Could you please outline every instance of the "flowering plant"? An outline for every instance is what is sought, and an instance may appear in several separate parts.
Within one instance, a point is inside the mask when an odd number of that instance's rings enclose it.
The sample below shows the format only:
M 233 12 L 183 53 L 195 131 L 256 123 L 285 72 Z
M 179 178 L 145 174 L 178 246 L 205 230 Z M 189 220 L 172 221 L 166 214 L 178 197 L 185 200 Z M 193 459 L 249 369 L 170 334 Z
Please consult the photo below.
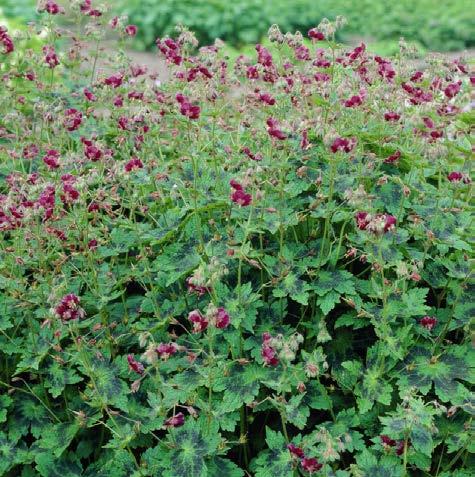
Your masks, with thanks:
M 471 464 L 470 426 L 472 417 L 469 320 L 474 311 L 470 298 L 470 130 L 475 115 L 467 106 L 473 80 L 464 61 L 431 61 L 421 71 L 411 69 L 410 51 L 403 43 L 397 60 L 372 56 L 363 44 L 349 51 L 336 43 L 334 35 L 343 20 L 323 21 L 309 31 L 310 48 L 300 33 L 284 34 L 274 25 L 269 32 L 272 47 L 257 45 L 255 55 L 229 63 L 219 43 L 199 48 L 193 34 L 181 27 L 174 38 L 157 39 L 158 53 L 167 66 L 166 81 L 132 62 L 120 51 L 108 60 L 100 42 L 108 28 L 118 33 L 121 44 L 138 31 L 123 18 L 110 17 L 102 4 L 88 0 L 71 2 L 71 28 L 54 24 L 64 9 L 54 1 L 42 2 L 38 31 L 43 44 L 36 52 L 23 46 L 30 38 L 0 28 L 2 93 L 0 97 L 0 221 L 1 243 L 0 290 L 0 474 L 8 476 L 245 476 L 469 476 Z

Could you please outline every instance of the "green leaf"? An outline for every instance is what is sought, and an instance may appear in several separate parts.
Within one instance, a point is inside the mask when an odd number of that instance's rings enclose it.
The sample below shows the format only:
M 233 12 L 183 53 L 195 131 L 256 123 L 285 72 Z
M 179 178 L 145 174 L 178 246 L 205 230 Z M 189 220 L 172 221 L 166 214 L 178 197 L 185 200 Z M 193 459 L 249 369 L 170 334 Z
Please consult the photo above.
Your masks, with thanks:
M 47 453 L 43 453 L 36 456 L 35 459 L 37 464 L 36 468 L 42 477 L 79 477 L 82 473 L 82 469 L 79 463 L 70 461 L 69 459 L 57 459 L 54 455 Z
M 378 460 L 376 456 L 366 449 L 361 454 L 357 455 L 356 460 L 358 468 L 362 473 L 358 474 L 362 477 L 403 477 L 404 471 L 400 459 L 389 456 L 383 456 Z
M 457 398 L 457 393 L 460 385 L 456 380 L 472 380 L 469 371 L 468 359 L 471 352 L 467 352 L 461 356 L 463 348 L 453 348 L 448 352 L 433 358 L 429 350 L 421 347 L 415 347 L 408 356 L 405 361 L 405 366 L 402 371 L 403 375 L 399 380 L 398 384 L 401 389 L 406 389 L 411 386 L 415 387 L 424 395 L 429 392 L 433 383 L 436 393 L 443 402 L 446 402 Z
M 215 452 L 220 441 L 220 437 L 213 426 L 207 431 L 203 430 L 208 427 L 206 421 L 199 421 L 189 418 L 183 427 L 172 430 L 174 439 L 170 439 L 170 445 L 158 445 L 157 447 L 149 449 L 144 453 L 144 462 L 148 468 L 152 475 L 159 475 L 163 477 L 208 477 L 208 472 L 207 457 L 211 457 Z
M 224 459 L 219 457 L 215 457 L 207 464 L 208 472 L 207 477 L 240 477 L 244 476 L 244 471 L 238 467 L 235 463 L 228 459 Z
M 379 369 L 377 368 L 368 368 L 365 372 L 361 384 L 358 384 L 355 390 L 355 394 L 359 397 L 357 399 L 360 412 L 363 414 L 371 409 L 375 401 L 388 406 L 391 402 L 392 386 L 388 382 L 384 380 Z
M 402 300 L 405 306 L 404 311 L 404 315 L 408 317 L 413 316 L 422 316 L 427 313 L 430 308 L 426 304 L 426 297 L 429 290 L 428 288 L 415 288 L 410 290 L 409 290 L 404 294 L 402 296 Z
M 76 422 L 71 423 L 63 423 L 46 427 L 45 431 L 42 433 L 41 438 L 35 443 L 42 449 L 48 450 L 52 451 L 53 455 L 58 458 L 70 444 L 76 435 L 80 427 Z
M 336 305 L 340 302 L 340 294 L 335 291 L 331 291 L 322 296 L 317 297 L 317 305 L 321 308 L 322 312 L 325 316 L 329 314 L 330 311 L 334 309 Z
M 289 273 L 273 290 L 273 296 L 279 298 L 288 296 L 295 301 L 303 305 L 307 305 L 308 301 L 309 294 L 308 292 L 311 288 L 309 284 L 305 281 L 301 280 L 293 273 Z
M 354 361 L 346 361 L 341 363 L 341 368 L 334 368 L 332 373 L 341 387 L 346 390 L 352 390 L 356 384 L 359 378 L 362 374 L 363 369 L 363 365 L 358 361 L 352 360 Z
M 128 406 L 128 399 L 127 395 L 129 391 L 128 387 L 125 382 L 118 377 L 119 371 L 117 366 L 102 359 L 94 358 L 91 362 L 91 370 L 94 381 L 95 387 L 87 391 L 88 395 L 94 400 L 96 406 L 102 408 L 105 403 L 117 407 L 127 412 Z
M 303 402 L 304 398 L 304 394 L 298 394 L 300 395 L 292 396 L 290 399 L 285 405 L 285 411 L 286 417 L 288 421 L 299 429 L 304 429 L 305 425 L 310 414 L 310 410 Z
M 312 285 L 312 288 L 316 291 L 319 296 L 322 296 L 333 290 L 341 294 L 355 294 L 356 292 L 354 286 L 354 278 L 352 274 L 348 272 L 340 270 L 336 270 L 334 271 L 320 271 L 315 281 Z
M 67 385 L 76 384 L 84 379 L 76 373 L 74 369 L 69 364 L 61 365 L 55 360 L 49 367 L 47 371 L 47 376 L 44 382 L 45 388 L 49 390 L 50 394 L 55 398 L 59 396 Z
M 231 291 L 229 288 L 222 284 L 217 284 L 215 291 L 220 301 L 231 316 L 231 324 L 236 328 L 243 326 L 245 330 L 252 332 L 255 324 L 258 311 L 262 304 L 259 294 L 253 292 L 252 285 L 249 281 Z
M 6 395 L 0 395 L 0 423 L 6 422 L 8 409 L 10 405 L 13 401 L 12 398 L 5 394 Z
M 307 404 L 310 408 L 320 410 L 326 410 L 331 409 L 332 405 L 332 401 L 328 394 L 326 388 L 322 384 L 315 380 L 310 380 L 306 385 L 306 392 L 303 401 L 303 403 Z
M 26 444 L 22 441 L 18 442 L 17 440 L 8 439 L 6 435 L 2 432 L 0 432 L 0 475 L 6 475 L 6 472 L 10 469 L 15 465 L 22 463 L 25 459 L 27 455 L 27 451 Z
M 266 442 L 269 448 L 259 453 L 259 454 L 251 463 L 251 468 L 254 472 L 254 477 L 293 477 L 292 458 L 287 448 L 284 436 L 278 432 L 273 431 L 268 427 L 266 427 Z
M 38 400 L 22 395 L 22 398 L 14 400 L 14 405 L 13 412 L 9 413 L 8 426 L 10 433 L 10 437 L 16 439 L 30 431 L 37 439 L 46 426 L 50 425 L 50 416 L 43 405 Z
M 114 450 L 104 449 L 99 459 L 89 466 L 83 477 L 127 477 L 136 476 L 135 472 L 136 470 L 136 463 L 133 457 L 129 451 L 125 449 L 112 449 Z
M 231 412 L 239 408 L 244 404 L 250 404 L 258 394 L 262 377 L 266 374 L 266 370 L 261 366 L 254 364 L 241 365 L 237 363 L 233 363 L 226 371 L 226 375 L 218 377 L 214 385 L 216 391 L 224 391 L 221 407 L 224 411 Z

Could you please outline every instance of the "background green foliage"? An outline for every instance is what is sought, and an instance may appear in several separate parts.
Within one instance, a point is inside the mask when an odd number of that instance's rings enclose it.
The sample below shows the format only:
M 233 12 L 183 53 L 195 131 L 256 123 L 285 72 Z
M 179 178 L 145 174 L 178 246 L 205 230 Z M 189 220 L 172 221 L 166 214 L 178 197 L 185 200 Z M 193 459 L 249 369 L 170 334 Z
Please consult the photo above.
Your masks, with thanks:
M 113 4 L 117 13 L 127 13 L 131 21 L 139 26 L 136 47 L 140 49 L 152 48 L 157 37 L 172 33 L 176 24 L 181 23 L 193 30 L 202 43 L 211 43 L 218 37 L 235 46 L 259 41 L 272 23 L 278 23 L 282 31 L 294 31 L 299 29 L 303 32 L 316 25 L 324 16 L 331 19 L 343 14 L 350 22 L 338 40 L 349 41 L 359 36 L 377 42 L 380 49 L 402 36 L 429 50 L 438 51 L 453 51 L 475 46 L 475 11 L 466 0 L 445 0 L 437 2 L 430 0 L 292 0 L 144 0 L 118 0 Z M 31 20 L 35 17 L 34 0 L 1 0 L 0 11 L 9 19 L 16 17 L 23 20 Z
M 123 10 L 129 14 L 131 20 L 139 26 L 139 37 L 142 47 L 148 47 L 152 45 L 157 36 L 171 33 L 177 23 L 183 23 L 196 33 L 199 39 L 204 42 L 212 42 L 214 38 L 218 37 L 234 45 L 258 41 L 272 23 L 278 23 L 283 31 L 293 31 L 299 28 L 303 32 L 319 23 L 323 17 L 334 18 L 338 15 L 343 15 L 348 19 L 349 23 L 341 40 L 348 40 L 351 36 L 370 37 L 376 40 L 398 39 L 401 35 L 412 41 L 417 41 L 429 50 L 446 51 L 461 49 L 473 45 L 475 25 L 474 16 L 465 0 L 446 0 L 438 2 L 431 0 L 375 0 L 237 0 L 232 2 L 225 0 L 132 0 L 126 2 L 122 0 L 124 4 Z

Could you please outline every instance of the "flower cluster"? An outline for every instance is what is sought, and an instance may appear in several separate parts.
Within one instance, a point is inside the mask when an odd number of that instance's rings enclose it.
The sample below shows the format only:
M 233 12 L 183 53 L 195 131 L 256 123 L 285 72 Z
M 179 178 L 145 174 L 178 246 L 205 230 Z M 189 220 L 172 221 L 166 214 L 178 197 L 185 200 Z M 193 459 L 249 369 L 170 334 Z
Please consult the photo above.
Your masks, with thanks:
M 79 319 L 84 317 L 85 313 L 83 309 L 79 306 L 80 298 L 74 294 L 66 294 L 60 301 L 58 305 L 54 308 L 55 315 L 63 321 L 67 321 Z
M 140 375 L 144 374 L 144 368 L 143 364 L 138 361 L 137 362 L 132 354 L 128 354 L 127 356 L 127 360 L 129 367 L 130 370 Z
M 230 323 L 230 318 L 228 312 L 222 307 L 216 308 L 214 305 L 210 304 L 207 309 L 207 313 L 203 316 L 199 310 L 194 310 L 190 312 L 188 316 L 188 320 L 193 324 L 193 333 L 199 333 L 205 330 L 208 326 L 210 324 L 219 329 L 223 329 L 227 328 Z
M 190 119 L 194 120 L 200 118 L 200 107 L 191 103 L 187 97 L 180 93 L 176 94 L 176 100 L 180 105 L 180 113 L 184 116 L 188 117 Z
M 375 234 L 382 234 L 394 230 L 396 223 L 396 218 L 389 214 L 371 214 L 367 212 L 358 212 L 355 214 L 355 218 L 357 226 L 360 230 L 366 230 Z
M 12 53 L 14 50 L 14 44 L 11 38 L 8 34 L 8 30 L 4 27 L 0 25 L 0 43 L 3 47 L 3 49 L 2 53 L 6 55 Z
M 400 456 L 404 454 L 405 448 L 406 447 L 407 448 L 411 446 L 410 440 L 409 442 L 408 440 L 406 445 L 404 440 L 399 440 L 397 441 L 393 439 L 386 435 L 381 435 L 380 438 L 382 443 L 384 447 L 388 450 L 395 448 L 395 451 L 396 455 Z
M 420 321 L 421 326 L 430 331 L 435 327 L 437 323 L 437 319 L 434 317 L 428 316 L 424 316 Z
M 250 193 L 245 192 L 244 187 L 240 183 L 233 179 L 229 182 L 233 190 L 231 197 L 232 202 L 244 207 L 250 205 L 252 201 L 252 197 Z
M 323 464 L 319 463 L 317 459 L 312 457 L 306 457 L 302 448 L 297 446 L 293 443 L 287 445 L 288 449 L 293 458 L 299 460 L 302 469 L 310 474 L 317 472 L 323 467 Z

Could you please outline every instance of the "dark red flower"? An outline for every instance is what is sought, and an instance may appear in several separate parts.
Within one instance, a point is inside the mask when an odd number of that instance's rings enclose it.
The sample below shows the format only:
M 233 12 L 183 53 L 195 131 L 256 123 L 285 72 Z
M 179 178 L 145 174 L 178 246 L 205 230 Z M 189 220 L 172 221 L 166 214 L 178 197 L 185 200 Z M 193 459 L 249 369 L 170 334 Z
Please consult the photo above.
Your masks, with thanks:
M 93 102 L 97 101 L 97 97 L 87 88 L 84 88 L 83 93 L 87 100 Z
M 88 16 L 95 17 L 100 17 L 103 13 L 97 9 L 93 9 L 92 6 L 92 0 L 84 0 L 80 5 L 80 9 L 83 14 Z
M 43 162 L 51 169 L 57 169 L 60 167 L 59 160 L 59 155 L 60 157 L 59 151 L 51 149 L 53 150 L 48 150 L 46 154 L 43 158 Z
M 90 144 L 85 146 L 84 151 L 85 156 L 90 160 L 94 162 L 95 162 L 101 159 L 102 155 L 102 151 L 97 147 L 93 144 Z
M 384 232 L 386 232 L 394 229 L 397 221 L 395 217 L 389 214 L 385 214 L 385 219 Z
M 66 321 L 73 320 L 81 318 L 85 316 L 84 310 L 79 306 L 80 300 L 75 294 L 67 294 L 62 298 L 60 302 L 55 309 L 55 313 L 61 320 Z
M 259 74 L 258 69 L 256 66 L 248 66 L 246 70 L 246 75 L 248 79 L 257 79 L 259 78 Z
M 380 437 L 382 444 L 386 446 L 393 447 L 396 445 L 396 441 L 390 438 L 389 436 L 385 435 L 380 435 Z
M 447 177 L 450 182 L 459 182 L 463 179 L 464 175 L 460 172 L 456 171 L 452 171 L 454 172 L 449 173 Z
M 263 46 L 260 44 L 256 44 L 255 48 L 258 54 L 258 63 L 262 64 L 264 66 L 269 67 L 273 65 L 273 60 L 272 56 L 268 50 Z
M 122 85 L 124 78 L 124 74 L 120 73 L 121 74 L 115 74 L 108 77 L 104 79 L 104 83 L 109 86 L 112 86 L 113 88 L 117 88 Z
M 191 103 L 183 103 L 180 109 L 180 113 L 190 119 L 198 119 L 200 115 L 200 107 L 196 105 L 192 105 Z
M 308 139 L 308 132 L 306 128 L 302 133 L 300 144 L 300 148 L 303 150 L 306 150 L 310 148 L 311 146 L 311 145 Z
M 300 463 L 302 467 L 302 469 L 311 474 L 319 471 L 323 466 L 323 464 L 319 463 L 317 459 L 316 458 L 312 458 L 304 457 L 301 461 Z
M 321 32 L 316 29 L 318 28 L 313 28 L 309 30 L 308 31 L 308 37 L 313 40 L 318 41 L 322 41 L 325 39 L 325 35 Z
M 91 239 L 88 243 L 88 247 L 90 250 L 94 250 L 98 245 L 98 241 L 95 239 Z
M 124 168 L 126 172 L 130 172 L 134 170 L 140 169 L 144 167 L 142 162 L 139 158 L 135 157 L 134 157 L 126 163 Z
M 357 227 L 361 230 L 365 230 L 367 226 L 369 223 L 369 214 L 366 212 L 358 212 L 355 214 L 355 218 L 357 225 Z
M 230 318 L 228 312 L 222 307 L 221 307 L 217 309 L 217 312 L 215 318 L 215 326 L 220 329 L 224 329 L 228 326 L 230 322 Z
M 272 118 L 268 118 L 266 122 L 267 126 L 267 131 L 270 136 L 280 140 L 284 140 L 288 137 L 287 136 L 279 127 L 278 121 Z
M 450 173 L 447 177 L 450 182 L 458 182 L 463 181 L 463 183 L 468 184 L 472 181 L 471 180 L 469 176 L 467 175 L 457 171 L 455 171 Z
M 183 426 L 185 421 L 185 417 L 184 414 L 180 412 L 166 420 L 164 425 L 168 428 L 173 427 L 178 427 Z
M 349 61 L 349 64 L 352 64 L 354 62 L 363 55 L 366 49 L 366 45 L 362 42 L 360 45 L 356 47 L 350 52 L 346 54 L 347 57 Z
M 348 99 L 342 102 L 345 107 L 355 107 L 360 106 L 363 102 L 363 97 L 360 95 L 353 95 Z
M 441 130 L 432 130 L 430 133 L 431 142 L 433 142 L 443 137 L 443 131 Z
M 165 360 L 177 352 L 178 348 L 176 344 L 172 342 L 170 343 L 160 343 L 155 350 L 158 355 L 160 358 Z
M 25 159 L 31 159 L 35 158 L 38 154 L 39 153 L 39 149 L 37 145 L 35 144 L 29 144 L 23 148 L 22 157 Z
M 138 361 L 135 360 L 133 355 L 128 353 L 127 358 L 127 359 L 129 367 L 130 370 L 140 375 L 142 375 L 144 371 L 144 367 L 143 364 Z
M 113 105 L 117 107 L 122 107 L 123 105 L 123 100 L 122 96 L 118 95 L 114 97 L 113 101 Z
M 347 153 L 351 152 L 356 145 L 356 138 L 343 138 L 337 137 L 333 142 L 330 149 L 334 153 L 338 152 L 339 151 Z
M 423 119 L 422 117 L 425 126 L 429 129 L 433 129 L 435 126 L 435 125 L 432 119 L 428 117 L 424 117 Z
M 304 457 L 304 453 L 302 449 L 299 447 L 291 443 L 287 445 L 287 449 L 288 449 L 292 456 L 292 457 L 299 458 L 299 459 Z
M 399 121 L 400 117 L 401 117 L 400 114 L 397 113 L 392 111 L 389 111 L 384 114 L 384 119 L 389 122 L 395 122 Z
M 329 81 L 331 77 L 328 73 L 318 72 L 316 74 L 315 72 L 314 79 L 318 82 L 327 82 Z
M 268 332 L 264 332 L 262 336 L 261 355 L 263 359 L 265 365 L 272 366 L 274 367 L 278 365 L 279 361 L 276 350 L 272 347 L 270 343 L 272 339 L 272 337 Z
M 129 130 L 129 120 L 127 117 L 123 116 L 120 116 L 118 120 L 118 128 L 122 130 Z
M 250 205 L 252 201 L 252 197 L 251 194 L 246 193 L 243 189 L 235 189 L 231 195 L 231 201 L 241 206 L 246 206 Z
M 396 74 L 391 62 L 388 60 L 377 56 L 376 55 L 375 60 L 378 64 L 378 74 L 389 82 L 392 82 Z
M 3 46 L 3 50 L 2 53 L 6 55 L 12 53 L 14 50 L 14 44 L 11 38 L 8 34 L 7 31 L 8 31 L 5 27 L 1 26 L 0 26 L 0 44 L 4 45 Z
M 203 331 L 207 328 L 208 324 L 208 322 L 205 317 L 201 314 L 199 310 L 193 310 L 193 311 L 189 313 L 188 318 L 193 325 L 193 331 L 194 333 L 198 333 Z
M 250 149 L 248 147 L 244 147 L 241 149 L 241 153 L 245 154 L 247 156 L 251 159 L 255 161 L 260 161 L 262 160 L 262 156 L 260 154 L 256 154 L 252 153 Z
M 75 189 L 71 183 L 67 182 L 63 184 L 63 192 L 60 196 L 61 201 L 65 204 L 70 204 L 76 202 L 79 198 L 79 192 Z
M 462 82 L 458 81 L 459 82 L 448 84 L 444 90 L 444 93 L 447 98 L 452 98 L 456 96 L 460 91 Z
M 421 80 L 423 76 L 423 72 L 421 71 L 417 71 L 411 76 L 410 80 L 414 82 L 419 82 Z
M 47 0 L 44 7 L 44 11 L 52 15 L 56 15 L 60 13 L 64 14 L 65 13 L 64 8 L 60 7 L 57 3 L 51 0 Z
M 193 281 L 193 277 L 189 277 L 186 281 L 188 290 L 191 293 L 195 293 L 199 296 L 201 296 L 207 293 L 211 290 L 210 288 L 203 285 L 195 284 Z
M 275 100 L 269 93 L 263 93 L 259 94 L 259 100 L 271 106 L 275 104 L 276 101 Z
M 138 30 L 136 25 L 127 25 L 125 28 L 125 33 L 128 35 L 133 37 L 134 36 L 137 34 L 137 30 Z
M 400 151 L 396 151 L 396 152 L 389 156 L 383 161 L 388 164 L 392 164 L 396 162 L 400 159 L 401 155 L 401 153 Z
M 82 122 L 82 118 L 83 116 L 81 112 L 73 108 L 72 108 L 65 110 L 65 116 L 64 121 L 63 123 L 66 129 L 71 132 L 77 130 L 80 126 Z
M 297 60 L 306 61 L 310 60 L 310 50 L 304 45 L 300 45 L 294 49 L 295 55 L 295 56 Z
M 404 454 L 405 441 L 403 440 L 401 440 L 397 442 L 396 449 L 396 455 L 400 456 Z M 408 440 L 406 445 L 408 449 L 411 445 L 410 441 L 409 442 Z
M 428 330 L 431 331 L 437 323 L 437 319 L 435 317 L 425 316 L 420 320 L 421 327 L 422 326 Z
M 200 107 L 191 103 L 187 97 L 180 93 L 178 93 L 175 98 L 180 105 L 180 113 L 190 119 L 198 119 L 200 115 Z
M 57 54 L 56 54 L 54 46 L 49 45 L 45 45 L 42 49 L 44 56 L 44 60 L 47 65 L 52 69 L 59 65 L 59 60 Z
M 156 44 L 161 53 L 166 57 L 167 61 L 176 65 L 182 64 L 183 58 L 180 51 L 180 47 L 178 43 L 173 40 L 169 38 L 163 39 L 157 39 Z

